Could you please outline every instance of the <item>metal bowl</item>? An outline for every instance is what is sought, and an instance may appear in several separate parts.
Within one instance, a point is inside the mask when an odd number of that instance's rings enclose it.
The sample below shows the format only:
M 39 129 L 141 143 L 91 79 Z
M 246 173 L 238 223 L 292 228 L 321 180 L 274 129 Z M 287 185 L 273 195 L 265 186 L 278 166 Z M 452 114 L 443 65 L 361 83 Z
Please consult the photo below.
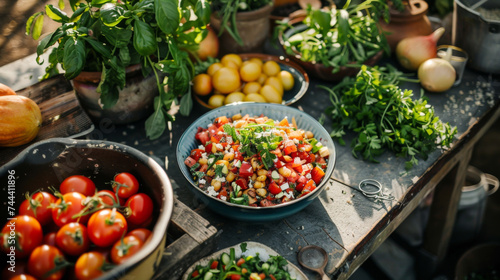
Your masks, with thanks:
M 49 140 L 40 141 L 28 147 L 15 158 L 0 168 L 0 179 L 3 183 L 8 181 L 9 170 L 15 172 L 15 205 L 20 205 L 24 198 L 24 193 L 28 191 L 31 193 L 40 188 L 47 190 L 48 185 L 56 187 L 68 176 L 78 174 L 90 177 L 99 189 L 111 187 L 107 183 L 119 172 L 128 172 L 136 176 L 141 186 L 140 191 L 149 195 L 154 203 L 154 222 L 151 230 L 153 234 L 149 241 L 145 243 L 142 249 L 121 265 L 117 266 L 104 275 L 99 279 L 149 279 L 154 275 L 155 271 L 161 260 L 166 242 L 167 227 L 171 217 L 173 208 L 173 190 L 168 177 L 162 167 L 149 157 L 137 150 L 128 146 L 112 142 L 92 140 L 75 140 L 63 138 L 53 138 Z M 5 221 L 9 218 L 7 210 L 1 212 L 1 220 Z M 2 205 L 6 204 L 7 196 L 2 197 Z
M 203 115 L 190 125 L 183 134 L 179 140 L 176 150 L 176 155 L 179 168 L 184 176 L 190 184 L 190 188 L 200 200 L 204 203 L 211 209 L 221 215 L 241 221 L 248 221 L 257 222 L 281 219 L 294 214 L 306 207 L 322 192 L 333 172 L 336 160 L 336 153 L 334 144 L 329 134 L 319 122 L 306 113 L 295 108 L 279 104 L 257 103 L 235 103 L 214 109 Z M 190 154 L 191 150 L 197 148 L 199 145 L 195 139 L 195 135 L 198 127 L 206 128 L 216 117 L 223 116 L 232 116 L 236 114 L 256 116 L 263 114 L 268 117 L 276 120 L 280 120 L 287 116 L 290 121 L 294 117 L 298 127 L 302 129 L 311 131 L 316 136 L 314 137 L 330 150 L 330 155 L 324 179 L 317 187 L 314 191 L 307 195 L 283 204 L 266 207 L 256 207 L 233 204 L 216 198 L 209 195 L 198 188 L 195 183 L 184 161 Z

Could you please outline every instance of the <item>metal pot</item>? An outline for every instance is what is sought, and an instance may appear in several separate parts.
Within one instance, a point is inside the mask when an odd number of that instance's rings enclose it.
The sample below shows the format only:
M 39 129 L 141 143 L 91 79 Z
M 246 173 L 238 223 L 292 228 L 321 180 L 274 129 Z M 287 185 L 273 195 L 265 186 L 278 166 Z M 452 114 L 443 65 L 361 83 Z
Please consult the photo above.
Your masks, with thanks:
M 468 66 L 477 70 L 488 73 L 496 74 L 500 74 L 500 56 L 498 51 L 500 47 L 500 18 L 486 17 L 482 12 L 477 10 L 480 8 L 484 11 L 490 11 L 500 9 L 500 1 L 492 0 L 455 0 L 454 16 L 453 33 L 452 37 L 453 44 L 465 50 L 469 55 L 469 59 Z
M 452 237 L 452 242 L 462 242 L 469 241 L 475 238 L 481 229 L 486 205 L 486 198 L 497 191 L 499 187 L 499 180 L 492 175 L 484 173 L 472 166 L 468 166 L 466 176 L 466 183 L 462 190 Z

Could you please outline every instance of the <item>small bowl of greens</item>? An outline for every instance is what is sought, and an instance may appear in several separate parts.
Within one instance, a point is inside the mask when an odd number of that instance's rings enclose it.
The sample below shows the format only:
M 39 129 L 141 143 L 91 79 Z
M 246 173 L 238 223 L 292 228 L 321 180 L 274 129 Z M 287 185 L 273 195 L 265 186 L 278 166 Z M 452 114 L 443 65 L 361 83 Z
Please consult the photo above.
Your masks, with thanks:
M 284 279 L 307 280 L 306 275 L 297 267 L 278 254 L 276 251 L 263 244 L 255 242 L 245 242 L 221 250 L 198 261 L 188 268 L 182 278 L 182 280 L 209 279 L 240 279 L 239 276 L 243 279 L 253 279 L 257 276 L 264 274 L 269 279 Z
M 384 52 L 389 54 L 390 50 L 385 37 L 378 26 L 378 19 L 382 11 L 388 7 L 383 0 L 368 0 L 358 5 L 354 5 L 340 9 L 335 8 L 318 10 L 308 9 L 306 18 L 301 21 L 285 21 L 279 27 L 278 39 L 286 55 L 299 64 L 311 75 L 327 81 L 338 81 L 347 76 L 353 76 L 358 72 L 361 65 L 374 66 L 382 57 Z

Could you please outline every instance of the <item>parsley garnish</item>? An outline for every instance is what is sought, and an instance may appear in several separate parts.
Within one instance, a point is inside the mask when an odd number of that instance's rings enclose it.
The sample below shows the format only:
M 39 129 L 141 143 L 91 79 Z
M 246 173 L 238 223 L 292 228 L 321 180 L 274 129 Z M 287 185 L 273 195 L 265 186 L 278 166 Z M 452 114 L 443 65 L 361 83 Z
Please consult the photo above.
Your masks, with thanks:
M 434 109 L 423 96 L 416 100 L 412 99 L 413 94 L 411 90 L 402 90 L 397 85 L 403 80 L 402 73 L 392 67 L 382 68 L 375 67 L 371 68 L 363 65 L 356 77 L 344 79 L 341 83 L 331 89 L 324 87 L 330 94 L 330 99 L 333 105 L 325 111 L 333 119 L 333 129 L 330 135 L 344 145 L 342 138 L 345 134 L 345 129 L 350 129 L 357 133 L 351 144 L 352 152 L 356 158 L 360 153 L 364 159 L 377 162 L 375 158 L 388 149 L 394 152 L 398 156 L 409 158 L 405 165 L 405 169 L 411 169 L 418 161 L 416 156 L 426 159 L 430 153 L 438 147 L 449 147 L 457 131 L 456 127 L 452 127 L 447 123 L 443 123 L 434 113 Z
M 240 151 L 248 156 L 252 156 L 259 153 L 262 162 L 267 170 L 273 166 L 273 162 L 276 157 L 271 151 L 276 149 L 282 140 L 281 136 L 273 134 L 272 130 L 276 128 L 274 125 L 274 121 L 270 120 L 264 124 L 250 124 L 243 128 L 238 129 L 241 137 L 241 142 Z

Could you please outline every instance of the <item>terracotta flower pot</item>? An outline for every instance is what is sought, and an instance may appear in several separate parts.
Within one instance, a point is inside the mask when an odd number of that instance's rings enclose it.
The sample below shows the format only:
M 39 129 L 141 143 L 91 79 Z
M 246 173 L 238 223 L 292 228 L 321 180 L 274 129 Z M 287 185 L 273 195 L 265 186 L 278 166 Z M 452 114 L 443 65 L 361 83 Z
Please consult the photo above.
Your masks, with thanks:
M 143 77 L 140 65 L 134 65 L 126 68 L 126 85 L 123 89 L 119 91 L 119 98 L 117 103 L 111 108 L 103 109 L 100 103 L 100 94 L 96 91 L 101 78 L 101 72 L 83 72 L 72 80 L 73 87 L 82 107 L 93 120 L 98 120 L 107 119 L 116 124 L 127 124 L 144 118 L 150 115 L 153 111 L 153 107 L 154 97 L 158 95 L 158 91 L 155 76 L 151 75 Z
M 386 37 L 392 52 L 394 52 L 398 43 L 404 38 L 418 36 L 425 36 L 431 34 L 433 31 L 430 21 L 426 15 L 428 8 L 428 4 L 423 0 L 412 0 L 409 5 L 405 5 L 405 10 L 401 12 L 390 6 L 390 22 L 386 23 L 384 20 L 380 20 L 380 25 L 383 31 L 388 33 Z
M 262 52 L 263 46 L 264 43 L 269 34 L 270 28 L 270 22 L 269 17 L 273 8 L 273 5 L 266 5 L 263 7 L 253 11 L 236 13 L 236 23 L 239 34 L 243 41 L 243 45 L 239 45 L 227 31 L 224 31 L 219 38 L 220 46 L 220 51 L 219 55 L 223 55 L 229 53 L 257 53 Z M 210 23 L 218 35 L 221 27 L 221 22 L 219 17 L 217 17 L 216 13 L 212 13 Z

